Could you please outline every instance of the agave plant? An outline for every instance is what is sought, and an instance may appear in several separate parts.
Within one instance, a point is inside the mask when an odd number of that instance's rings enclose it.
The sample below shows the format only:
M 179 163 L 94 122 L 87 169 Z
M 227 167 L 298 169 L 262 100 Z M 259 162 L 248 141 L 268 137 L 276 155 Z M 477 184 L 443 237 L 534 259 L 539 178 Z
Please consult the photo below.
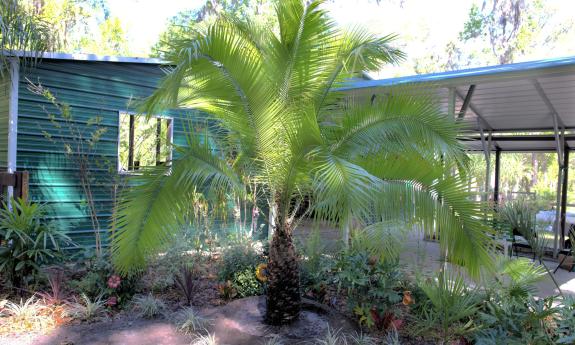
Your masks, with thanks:
M 250 192 L 251 181 L 257 182 L 259 191 L 269 201 L 271 241 L 269 254 L 266 321 L 272 324 L 285 324 L 297 319 L 300 309 L 299 264 L 291 235 L 302 216 L 311 215 L 317 220 L 328 221 L 345 231 L 353 222 L 364 223 L 400 218 L 408 224 L 420 223 L 430 231 L 438 224 L 442 245 L 453 262 L 466 266 L 472 275 L 479 275 L 480 266 L 490 262 L 488 232 L 479 220 L 482 208 L 469 200 L 461 174 L 451 174 L 465 166 L 466 156 L 457 136 L 461 126 L 428 97 L 402 91 L 366 102 L 363 97 L 344 94 L 341 90 L 351 78 L 361 77 L 363 71 L 376 71 L 403 58 L 403 54 L 391 46 L 395 36 L 376 37 L 360 27 L 340 29 L 321 7 L 322 1 L 287 0 L 279 2 L 276 10 L 279 27 L 277 31 L 229 18 L 220 18 L 206 29 L 192 30 L 189 36 L 172 43 L 172 51 L 165 56 L 172 67 L 158 89 L 146 102 L 143 110 L 149 114 L 168 108 L 194 108 L 204 112 L 210 121 L 202 128 L 190 130 L 187 146 L 175 146 L 176 156 L 169 166 L 151 168 L 132 179 L 132 188 L 126 191 L 118 205 L 112 245 L 113 260 L 118 271 L 126 274 L 143 267 L 148 255 L 156 252 L 183 224 L 191 193 L 201 189 L 205 195 L 243 195 Z

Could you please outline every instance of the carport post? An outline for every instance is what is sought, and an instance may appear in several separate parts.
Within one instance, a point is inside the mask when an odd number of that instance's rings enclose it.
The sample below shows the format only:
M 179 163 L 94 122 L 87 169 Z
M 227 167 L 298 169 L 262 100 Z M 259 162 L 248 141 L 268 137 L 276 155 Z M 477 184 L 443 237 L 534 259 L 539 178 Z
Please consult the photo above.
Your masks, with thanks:
M 555 129 L 557 148 L 558 170 L 558 174 L 556 196 L 556 211 L 554 229 L 554 236 L 553 257 L 556 258 L 558 253 L 559 232 L 561 227 L 560 223 L 562 199 L 561 195 L 562 191 L 563 174 L 565 162 L 563 160 L 564 156 L 562 151 L 565 146 L 564 137 L 564 129 L 559 133 L 557 125 L 557 121 L 554 121 L 555 125 Z
M 494 207 L 497 208 L 499 199 L 500 179 L 500 167 L 501 153 L 501 149 L 497 148 L 496 147 L 495 158 L 495 168 L 494 175 L 495 173 L 494 192 Z
M 561 230 L 559 248 L 564 250 L 565 238 L 566 213 L 567 202 L 568 184 L 569 160 L 569 151 L 568 147 L 564 147 L 563 165 L 563 178 L 561 198 L 561 222 L 560 226 Z
M 484 195 L 481 200 L 488 201 L 490 189 L 490 180 L 491 176 L 490 161 L 492 135 L 491 131 L 488 135 L 487 141 L 486 142 L 484 130 L 478 117 L 478 126 L 480 130 L 480 134 L 482 146 L 486 162 L 486 177 L 484 189 Z

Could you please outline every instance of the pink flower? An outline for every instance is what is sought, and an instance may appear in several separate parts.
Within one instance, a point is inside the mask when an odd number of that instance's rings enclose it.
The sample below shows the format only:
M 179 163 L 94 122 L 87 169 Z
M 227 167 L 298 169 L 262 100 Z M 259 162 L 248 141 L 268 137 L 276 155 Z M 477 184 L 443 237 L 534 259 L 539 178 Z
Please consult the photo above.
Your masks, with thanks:
M 111 307 L 116 305 L 117 303 L 117 298 L 114 296 L 112 296 L 108 298 L 106 302 L 106 305 Z
M 117 275 L 113 275 L 111 276 L 110 276 L 107 282 L 107 286 L 112 289 L 113 289 L 117 288 L 120 284 L 121 282 L 121 278 Z

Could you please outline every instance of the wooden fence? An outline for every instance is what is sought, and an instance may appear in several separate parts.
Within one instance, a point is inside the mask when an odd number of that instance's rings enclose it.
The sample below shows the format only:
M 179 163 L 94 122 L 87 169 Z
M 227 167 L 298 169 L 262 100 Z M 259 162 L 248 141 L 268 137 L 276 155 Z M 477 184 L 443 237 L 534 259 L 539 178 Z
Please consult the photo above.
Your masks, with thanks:
M 13 187 L 13 197 L 16 199 L 20 198 L 24 200 L 28 200 L 29 175 L 28 171 L 20 171 L 14 173 L 0 172 L 0 199 L 3 201 L 7 199 L 8 195 L 8 187 Z

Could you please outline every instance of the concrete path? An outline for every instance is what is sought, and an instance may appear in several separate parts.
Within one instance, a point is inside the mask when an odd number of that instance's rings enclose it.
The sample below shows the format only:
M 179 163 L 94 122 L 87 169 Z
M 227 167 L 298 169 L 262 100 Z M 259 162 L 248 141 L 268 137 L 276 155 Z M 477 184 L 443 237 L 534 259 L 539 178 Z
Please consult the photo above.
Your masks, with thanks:
M 411 233 L 400 256 L 400 264 L 403 265 L 414 272 L 418 272 L 425 275 L 432 275 L 441 267 L 439 244 L 433 241 L 427 241 L 423 239 L 423 235 L 419 233 Z M 569 272 L 560 268 L 554 275 L 555 279 L 558 283 L 562 291 L 566 295 L 575 295 L 575 272 Z M 544 297 L 552 295 L 557 295 L 558 291 L 551 278 L 547 275 L 544 280 L 537 284 L 539 297 Z M 551 272 L 557 267 L 558 262 L 544 260 L 545 264 Z

